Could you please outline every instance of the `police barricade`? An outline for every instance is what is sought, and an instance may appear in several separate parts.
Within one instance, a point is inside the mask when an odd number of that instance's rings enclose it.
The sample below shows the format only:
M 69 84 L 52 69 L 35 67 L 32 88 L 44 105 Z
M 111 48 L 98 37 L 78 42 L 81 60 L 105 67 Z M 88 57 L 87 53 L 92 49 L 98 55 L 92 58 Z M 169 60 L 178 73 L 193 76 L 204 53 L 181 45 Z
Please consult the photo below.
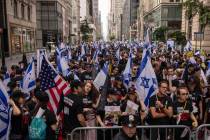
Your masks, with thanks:
M 185 137 L 185 140 L 190 140 L 191 138 L 191 130 L 189 127 L 182 125 L 154 125 L 152 126 L 137 126 L 136 133 L 137 134 L 136 137 L 137 140 L 178 140 L 177 137 Z M 67 136 L 67 140 L 114 140 L 114 136 L 121 131 L 122 127 L 120 126 L 116 126 L 118 127 L 79 127 L 75 129 L 69 134 Z
M 196 136 L 196 140 L 210 140 L 210 124 L 205 124 L 201 125 L 197 128 L 195 132 Z

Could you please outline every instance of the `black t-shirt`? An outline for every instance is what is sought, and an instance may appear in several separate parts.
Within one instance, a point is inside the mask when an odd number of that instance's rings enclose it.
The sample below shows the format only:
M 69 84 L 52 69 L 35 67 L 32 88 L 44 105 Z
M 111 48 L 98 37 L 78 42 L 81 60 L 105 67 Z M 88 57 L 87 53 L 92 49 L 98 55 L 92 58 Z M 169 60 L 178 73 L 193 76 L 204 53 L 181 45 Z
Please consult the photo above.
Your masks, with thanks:
M 151 107 L 155 107 L 156 111 L 156 112 L 160 113 L 164 113 L 162 112 L 164 111 L 156 106 L 156 101 L 160 101 L 164 106 L 168 108 L 168 107 L 172 107 L 173 106 L 171 98 L 167 96 L 159 97 L 156 95 L 154 95 L 150 98 L 149 103 L 149 108 Z M 168 117 L 159 118 L 155 118 L 155 119 L 151 117 L 150 120 L 153 125 L 169 125 L 170 123 L 170 118 Z M 150 111 L 149 114 L 151 116 L 152 116 Z
M 118 115 L 120 114 L 112 113 L 108 113 L 108 108 L 112 106 L 119 107 L 119 111 L 120 109 L 120 102 L 114 102 L 116 101 L 110 102 L 106 101 L 105 106 L 104 108 L 100 110 L 98 108 L 96 114 L 100 116 L 105 125 L 108 126 L 118 125 L 119 121 L 119 117 Z
M 197 92 L 193 92 L 193 93 L 189 95 L 190 99 L 191 99 L 193 108 L 193 112 L 195 115 L 199 115 L 200 112 L 199 103 L 201 100 L 202 99 L 199 93 Z
M 84 111 L 84 115 L 87 121 L 88 120 L 95 118 L 95 110 L 92 105 L 93 105 L 93 100 L 91 96 L 89 95 L 84 95 L 83 98 L 83 107 L 86 108 L 91 109 L 88 111 Z
M 28 128 L 30 121 L 30 113 L 28 112 L 26 107 L 25 106 L 23 107 L 17 107 L 21 110 L 21 114 L 19 115 L 13 115 L 12 113 L 11 120 L 11 134 L 20 135 L 24 137 L 28 134 Z
M 56 131 L 52 130 L 51 125 L 52 125 L 56 124 L 57 120 L 56 121 L 56 117 L 54 113 L 54 112 L 51 111 L 47 109 L 45 109 L 45 112 L 42 117 L 44 118 L 42 119 L 44 119 L 47 126 L 46 131 L 46 140 L 56 140 L 56 137 L 55 132 Z
M 210 124 L 210 98 L 208 99 L 206 99 L 206 104 L 207 118 L 207 122 L 206 123 Z
M 59 114 L 62 109 L 64 112 L 64 116 L 63 127 L 63 131 L 68 133 L 72 131 L 74 129 L 78 127 L 81 127 L 81 125 L 77 117 L 78 114 L 83 114 L 83 106 L 82 97 L 81 97 L 78 95 L 72 93 L 65 96 L 61 96 L 61 100 L 59 104 L 58 112 Z
M 181 125 L 183 125 L 191 126 L 192 125 L 192 121 L 190 117 L 191 114 L 193 110 L 192 102 L 189 98 L 187 101 L 182 103 L 183 102 L 176 101 L 174 102 L 173 107 L 173 111 L 174 115 L 176 115 L 181 114 L 179 120 L 180 121 L 176 120 L 175 119 L 176 123 L 179 122 L 178 124 Z
M 18 135 L 22 135 L 22 127 L 21 129 L 22 123 L 22 114 L 15 116 L 12 114 L 11 119 L 11 134 L 10 132 L 11 135 L 14 134 Z

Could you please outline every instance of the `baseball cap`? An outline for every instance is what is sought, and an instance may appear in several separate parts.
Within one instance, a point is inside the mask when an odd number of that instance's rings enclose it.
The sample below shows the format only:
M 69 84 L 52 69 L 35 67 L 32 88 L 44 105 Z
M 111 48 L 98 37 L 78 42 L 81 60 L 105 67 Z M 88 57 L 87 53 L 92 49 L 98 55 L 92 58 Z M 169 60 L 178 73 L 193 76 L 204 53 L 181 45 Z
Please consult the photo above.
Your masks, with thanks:
M 136 116 L 132 115 L 124 115 L 126 116 L 121 116 L 121 125 L 124 126 L 131 127 L 135 127 L 137 124 L 137 120 Z
M 108 94 L 111 95 L 119 95 L 119 93 L 116 88 L 111 88 L 109 89 L 108 90 Z

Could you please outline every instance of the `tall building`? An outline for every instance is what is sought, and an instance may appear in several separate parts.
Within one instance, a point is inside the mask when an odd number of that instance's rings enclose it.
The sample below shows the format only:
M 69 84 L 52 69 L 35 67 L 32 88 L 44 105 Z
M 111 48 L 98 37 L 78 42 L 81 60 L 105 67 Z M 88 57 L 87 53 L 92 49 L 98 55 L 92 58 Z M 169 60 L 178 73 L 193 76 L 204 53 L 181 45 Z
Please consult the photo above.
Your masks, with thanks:
M 109 17 L 110 20 L 108 21 L 110 21 L 109 26 L 110 26 L 109 28 L 111 29 L 111 33 L 110 31 L 109 34 L 119 40 L 121 40 L 122 36 L 122 23 L 123 25 L 122 20 L 123 8 L 126 0 L 111 0 L 111 5 Z
M 72 43 L 75 44 L 81 43 L 80 42 L 80 0 L 72 0 L 72 8 L 73 6 L 72 10 L 73 8 L 72 15 L 72 22 L 73 20 L 72 24 L 73 28 L 72 26 Z
M 35 50 L 35 40 L 36 20 L 36 1 L 34 0 L 27 1 L 19 0 L 1 0 L 1 1 L 0 5 L 5 7 L 1 7 L 1 9 L 4 14 L 2 15 L 1 16 L 0 20 L 5 22 L 4 23 L 4 35 L 3 33 L 4 49 L 6 55 L 11 55 L 20 54 L 24 52 L 31 52 Z M 6 3 L 1 3 L 4 2 Z M 4 18 L 3 20 L 1 19 Z
M 203 31 L 200 30 L 199 15 L 194 16 L 192 20 L 193 21 L 188 21 L 188 20 L 185 15 L 185 9 L 183 6 L 182 19 L 182 32 L 185 32 L 186 34 L 187 39 L 191 40 L 192 42 L 193 47 L 197 49 L 204 49 L 210 52 L 210 21 Z M 204 5 L 209 7 L 210 9 L 210 0 L 200 0 L 201 3 L 202 1 Z M 183 0 L 185 1 L 187 0 Z
M 84 21 L 88 21 L 87 22 L 89 26 L 93 31 L 89 36 L 89 41 L 95 41 L 96 39 L 96 27 L 94 23 L 93 16 L 93 0 L 80 0 L 80 22 L 83 23 Z
M 132 40 L 137 38 L 137 14 L 139 6 L 139 0 L 126 0 L 123 7 L 122 22 L 123 23 L 122 26 L 122 32 L 123 38 L 127 40 L 130 39 Z
M 100 1 L 96 0 L 91 1 L 93 2 L 93 21 L 96 28 L 96 37 L 97 39 L 101 38 L 101 33 L 100 29 L 101 27 L 100 28 L 101 24 L 101 18 L 100 20 L 101 16 L 100 18 L 99 6 L 99 2 Z
M 141 28 L 140 35 L 141 39 L 143 39 L 144 34 L 148 26 L 152 27 L 154 31 L 154 29 L 159 27 L 164 26 L 169 28 L 169 31 L 174 31 L 181 30 L 182 10 L 182 0 L 141 0 L 140 5 L 140 15 L 143 16 L 143 20 L 139 21 L 141 25 L 140 30 Z
M 40 47 L 46 47 L 48 42 L 52 42 L 57 43 L 62 40 L 62 41 L 67 42 L 71 42 L 72 26 L 72 0 L 57 0 L 53 1 L 47 0 L 37 0 L 37 6 L 36 10 L 37 16 L 37 30 L 36 34 L 37 46 Z

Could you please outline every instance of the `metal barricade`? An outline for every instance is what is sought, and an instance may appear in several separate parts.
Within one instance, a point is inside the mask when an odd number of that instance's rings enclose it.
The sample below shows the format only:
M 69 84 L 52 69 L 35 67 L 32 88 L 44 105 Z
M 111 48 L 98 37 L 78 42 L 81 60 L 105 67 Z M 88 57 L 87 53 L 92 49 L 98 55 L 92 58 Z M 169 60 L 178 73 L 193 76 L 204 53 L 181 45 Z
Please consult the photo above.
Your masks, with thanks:
M 182 125 L 154 125 L 152 126 L 137 126 L 136 132 L 137 136 L 137 139 L 140 140 L 178 140 L 176 136 L 181 137 L 181 135 L 182 135 L 186 136 L 187 140 L 191 138 L 191 130 L 189 127 Z M 120 126 L 117 127 L 80 127 L 75 129 L 71 132 L 72 133 L 67 135 L 67 140 L 113 140 L 115 135 L 121 131 L 122 127 Z
M 196 137 L 196 140 L 210 140 L 210 124 L 205 124 L 201 125 L 196 129 L 195 133 Z

